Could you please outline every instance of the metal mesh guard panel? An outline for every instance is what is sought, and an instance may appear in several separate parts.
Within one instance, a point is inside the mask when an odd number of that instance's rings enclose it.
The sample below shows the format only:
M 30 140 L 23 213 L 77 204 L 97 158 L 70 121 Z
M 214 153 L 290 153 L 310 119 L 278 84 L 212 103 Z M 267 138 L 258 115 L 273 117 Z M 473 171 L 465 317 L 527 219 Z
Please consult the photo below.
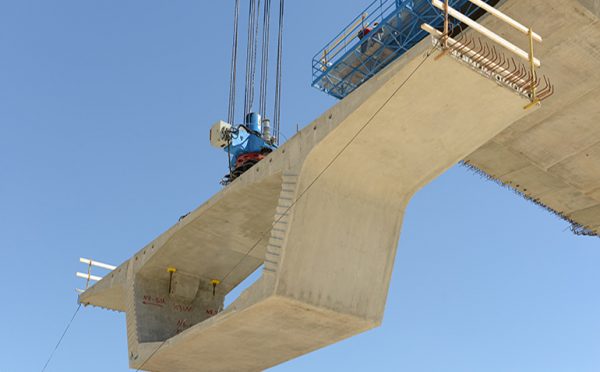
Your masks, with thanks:
M 443 26 L 444 18 L 442 13 L 432 5 L 430 0 L 376 0 L 347 27 L 326 46 L 313 57 L 313 86 L 336 98 L 341 100 L 388 65 L 425 38 L 429 34 L 420 28 L 421 24 L 427 23 L 439 29 Z M 466 0 L 450 0 L 449 5 L 456 9 L 460 9 L 465 15 L 472 15 L 478 8 Z M 372 29 L 360 39 L 359 34 L 366 28 Z

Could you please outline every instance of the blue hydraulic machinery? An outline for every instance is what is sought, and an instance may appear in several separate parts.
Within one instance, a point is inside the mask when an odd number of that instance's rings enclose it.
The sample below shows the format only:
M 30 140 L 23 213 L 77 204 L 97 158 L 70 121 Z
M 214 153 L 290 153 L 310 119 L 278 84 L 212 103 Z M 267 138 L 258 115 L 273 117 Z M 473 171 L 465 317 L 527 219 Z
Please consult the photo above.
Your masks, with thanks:
M 228 122 L 220 121 L 214 124 L 210 131 L 210 141 L 213 146 L 224 149 L 228 156 L 229 173 L 224 177 L 221 183 L 227 185 L 237 178 L 277 148 L 280 136 L 282 61 L 284 7 L 285 0 L 279 0 L 279 22 L 275 86 L 274 122 L 272 128 L 270 120 L 266 118 L 267 105 L 266 101 L 269 65 L 269 50 L 271 7 L 271 0 L 264 0 L 262 13 L 263 23 L 261 73 L 259 103 L 259 112 L 253 112 L 255 85 L 255 75 L 257 64 L 257 55 L 261 0 L 249 0 L 248 37 L 246 63 L 244 115 L 244 124 L 235 125 L 236 101 L 236 90 L 239 16 L 240 12 L 240 0 L 234 0 L 234 22 L 228 118 Z
M 275 141 L 277 139 L 271 135 L 271 128 L 269 119 L 262 120 L 260 114 L 256 113 L 250 113 L 246 115 L 244 124 L 233 126 L 222 121 L 215 123 L 211 129 L 210 134 L 210 142 L 215 147 L 222 148 L 228 155 L 230 173 L 224 177 L 223 181 L 224 185 L 229 183 L 252 167 L 270 153 L 276 149 Z

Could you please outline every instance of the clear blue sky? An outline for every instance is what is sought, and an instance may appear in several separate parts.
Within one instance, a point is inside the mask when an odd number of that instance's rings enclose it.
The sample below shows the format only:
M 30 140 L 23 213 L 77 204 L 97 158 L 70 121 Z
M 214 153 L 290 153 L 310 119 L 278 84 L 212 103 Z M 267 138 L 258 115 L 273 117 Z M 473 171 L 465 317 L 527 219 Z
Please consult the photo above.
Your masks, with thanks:
M 118 265 L 220 189 L 218 182 L 226 170 L 226 156 L 208 145 L 208 127 L 226 115 L 233 1 L 82 0 L 5 0 L 0 2 L 0 267 L 1 299 L 0 372 L 39 371 L 77 305 L 75 288 L 84 284 L 74 276 L 81 255 Z M 550 372 L 596 372 L 600 370 L 600 239 L 572 236 L 565 223 L 536 206 L 457 166 L 423 189 L 410 203 L 401 237 L 384 323 L 380 328 L 277 367 L 273 371 Z M 288 136 L 336 102 L 310 86 L 312 55 L 358 13 L 368 0 L 288 1 L 285 55 L 283 125 Z M 87 307 L 82 310 L 47 371 L 66 372 L 128 371 L 124 315 Z

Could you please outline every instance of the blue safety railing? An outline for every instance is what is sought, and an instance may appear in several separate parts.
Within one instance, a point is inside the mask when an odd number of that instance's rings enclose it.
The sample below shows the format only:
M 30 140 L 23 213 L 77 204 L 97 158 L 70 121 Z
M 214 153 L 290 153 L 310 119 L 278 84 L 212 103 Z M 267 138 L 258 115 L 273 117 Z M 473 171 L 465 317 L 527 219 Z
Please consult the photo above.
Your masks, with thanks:
M 312 64 L 313 78 L 313 86 L 338 99 L 342 99 L 426 37 L 428 33 L 420 29 L 422 23 L 427 23 L 436 28 L 442 28 L 444 20 L 443 13 L 432 5 L 431 0 L 375 0 L 329 43 L 314 56 Z M 467 15 L 471 15 L 479 9 L 467 0 L 449 0 L 449 5 Z M 450 18 L 452 27 L 458 23 Z M 493 0 L 487 0 L 488 3 L 497 3 Z

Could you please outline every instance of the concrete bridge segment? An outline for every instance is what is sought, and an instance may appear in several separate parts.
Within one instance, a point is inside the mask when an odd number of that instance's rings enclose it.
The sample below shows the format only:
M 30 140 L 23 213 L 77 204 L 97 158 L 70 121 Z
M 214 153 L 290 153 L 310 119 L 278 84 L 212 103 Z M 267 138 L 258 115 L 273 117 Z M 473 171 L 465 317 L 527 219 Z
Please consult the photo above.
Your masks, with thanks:
M 574 106 L 593 116 L 599 114 L 592 104 L 600 80 L 592 56 L 598 36 L 583 47 L 579 36 L 600 33 L 600 26 L 592 12 L 595 2 L 540 0 L 524 1 L 508 0 L 500 6 L 507 14 L 525 16 L 546 39 L 539 52 L 547 73 L 555 80 L 560 93 L 537 111 L 524 111 L 525 99 L 449 57 L 436 61 L 429 55 L 431 40 L 424 41 L 297 134 L 281 148 L 156 239 L 80 297 L 81 303 L 127 312 L 130 367 L 153 371 L 259 371 L 380 325 L 382 320 L 404 210 L 413 193 L 463 158 L 493 176 L 507 182 L 518 182 L 518 189 L 560 211 L 560 202 L 574 208 L 569 217 L 585 225 L 588 208 L 595 208 L 593 182 L 553 182 L 559 171 L 575 172 L 561 162 L 574 160 L 584 147 L 564 145 L 572 132 L 563 129 L 560 118 L 584 117 Z M 229 306 L 223 310 L 223 297 L 263 264 L 262 277 Z M 550 143 L 564 153 L 551 161 L 541 155 L 543 147 L 530 145 L 550 136 L 561 136 L 563 140 Z M 592 141 L 595 129 L 585 135 L 576 134 L 574 139 Z M 567 58 L 582 58 L 576 69 L 570 66 Z M 213 296 L 212 279 L 221 280 Z M 483 21 L 495 30 L 495 20 L 488 18 Z M 592 128 L 591 119 L 581 126 L 582 131 Z M 518 135 L 525 135 L 529 147 L 519 141 Z M 170 281 L 168 267 L 178 269 Z

